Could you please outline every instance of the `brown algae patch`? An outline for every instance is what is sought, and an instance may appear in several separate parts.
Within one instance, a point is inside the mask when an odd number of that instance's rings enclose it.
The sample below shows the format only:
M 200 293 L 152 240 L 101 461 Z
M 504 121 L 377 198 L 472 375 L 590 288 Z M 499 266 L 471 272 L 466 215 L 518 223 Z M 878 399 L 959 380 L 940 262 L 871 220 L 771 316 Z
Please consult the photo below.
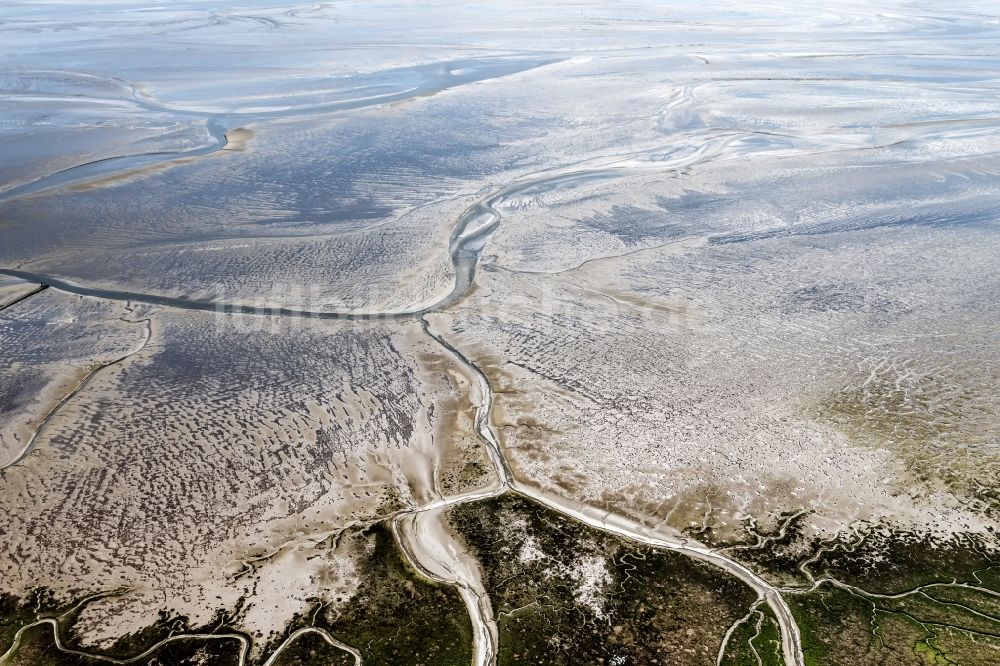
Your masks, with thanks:
M 247 128 L 237 128 L 229 130 L 225 133 L 226 143 L 222 150 L 231 151 L 242 151 L 246 149 L 248 145 L 255 137 L 255 132 Z

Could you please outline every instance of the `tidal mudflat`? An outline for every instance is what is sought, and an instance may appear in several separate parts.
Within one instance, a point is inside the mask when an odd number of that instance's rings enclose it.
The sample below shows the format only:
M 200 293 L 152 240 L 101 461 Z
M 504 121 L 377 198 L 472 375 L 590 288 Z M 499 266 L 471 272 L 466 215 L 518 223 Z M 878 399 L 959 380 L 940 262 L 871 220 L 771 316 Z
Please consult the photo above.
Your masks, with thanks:
M 1000 15 L 990 2 L 750 3 L 360 3 L 210 5 L 196 0 L 161 5 L 108 0 L 6 4 L 0 26 L 0 664 L 300 664 L 995 664 L 1000 655 L 1000 275 Z

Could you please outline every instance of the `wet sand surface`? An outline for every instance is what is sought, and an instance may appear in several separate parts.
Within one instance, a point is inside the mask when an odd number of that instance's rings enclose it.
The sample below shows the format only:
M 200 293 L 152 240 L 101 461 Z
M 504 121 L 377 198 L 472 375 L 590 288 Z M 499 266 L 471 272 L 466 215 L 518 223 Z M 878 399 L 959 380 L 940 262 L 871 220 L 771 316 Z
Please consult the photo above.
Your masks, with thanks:
M 568 3 L 460 7 L 431 3 L 244 4 L 222 9 L 191 0 L 160 6 L 114 1 L 10 4 L 0 24 L 0 527 L 0 663 L 28 663 L 52 653 L 70 663 L 118 663 L 725 664 L 994 663 L 1000 658 L 996 522 L 1000 435 L 1000 140 L 1000 16 L 989 3 L 724 4 Z

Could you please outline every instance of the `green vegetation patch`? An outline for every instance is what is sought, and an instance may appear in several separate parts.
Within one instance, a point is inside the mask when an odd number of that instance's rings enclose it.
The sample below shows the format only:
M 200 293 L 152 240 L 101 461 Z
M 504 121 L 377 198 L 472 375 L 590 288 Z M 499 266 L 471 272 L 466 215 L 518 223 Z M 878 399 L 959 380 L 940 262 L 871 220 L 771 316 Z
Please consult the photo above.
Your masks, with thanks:
M 762 606 L 761 610 L 762 616 L 755 628 L 755 634 L 750 640 L 750 644 L 763 666 L 783 666 L 784 662 L 781 647 L 781 639 L 780 628 L 775 617 L 767 606 Z
M 205 627 L 191 627 L 186 618 L 161 612 L 155 622 L 137 632 L 120 637 L 109 647 L 82 646 L 74 630 L 74 625 L 89 602 L 97 600 L 103 595 L 91 595 L 60 602 L 50 590 L 38 587 L 23 599 L 8 595 L 0 595 L 0 655 L 10 648 L 18 631 L 43 619 L 57 619 L 59 638 L 65 650 L 60 651 L 54 638 L 55 627 L 49 622 L 26 630 L 12 659 L 12 663 L 83 664 L 109 663 L 86 655 L 110 657 L 121 660 L 130 659 L 144 653 L 171 636 L 187 634 L 233 633 L 223 628 L 223 614 L 221 610 Z M 238 663 L 241 643 L 235 638 L 208 639 L 194 638 L 171 641 L 161 646 L 147 658 L 134 662 L 138 664 L 212 664 L 221 666 Z
M 728 573 L 682 554 L 654 549 L 588 527 L 518 496 L 505 495 L 498 498 L 454 507 L 448 514 L 450 524 L 482 563 L 485 586 L 490 596 L 499 631 L 499 664 L 615 664 L 619 666 L 665 664 L 715 664 L 726 629 L 748 612 L 757 595 Z M 760 637 L 762 647 L 770 639 Z
M 735 627 L 726 645 L 720 666 L 785 666 L 781 646 L 780 628 L 773 614 L 768 606 L 761 604 L 754 609 L 740 624 Z
M 238 666 L 240 643 L 235 639 L 214 639 L 194 638 L 167 642 L 145 658 L 131 663 L 148 666 Z M 23 632 L 17 649 L 7 663 L 12 666 L 95 666 L 109 662 L 72 651 L 61 651 L 54 640 L 52 625 L 42 624 L 29 627 Z
M 841 589 L 825 587 L 810 594 L 785 596 L 800 629 L 804 657 L 807 665 L 860 664 L 910 665 L 922 663 L 916 659 L 912 648 L 923 636 L 920 628 L 903 617 L 891 616 L 879 619 L 872 604 Z
M 73 626 L 89 600 L 85 597 L 61 603 L 47 588 L 37 588 L 23 599 L 8 595 L 0 595 L 0 653 L 9 650 L 19 629 L 45 618 L 58 618 L 60 639 L 69 650 L 78 650 L 91 654 L 110 656 L 121 659 L 130 658 L 142 653 L 173 633 L 178 633 L 186 628 L 186 620 L 161 613 L 158 621 L 137 633 L 121 637 L 109 649 L 83 648 L 78 645 L 73 632 Z M 13 662 L 42 663 L 107 663 L 59 650 L 53 636 L 55 628 L 50 624 L 44 624 L 24 631 Z
M 807 664 L 907 665 L 912 664 L 940 665 L 961 664 L 985 666 L 1000 663 L 1000 624 L 954 605 L 938 603 L 918 593 L 899 598 L 868 596 L 860 592 L 825 585 L 809 594 L 789 595 L 788 600 L 799 625 Z
M 297 637 L 284 648 L 276 657 L 273 666 L 294 666 L 304 664 L 322 664 L 326 666 L 353 666 L 355 662 L 353 656 L 345 651 L 328 643 L 323 637 L 315 633 L 306 633 Z
M 995 574 L 989 576 L 995 564 L 985 553 L 984 545 L 970 537 L 947 544 L 935 544 L 926 539 L 916 539 L 904 534 L 868 535 L 858 543 L 838 545 L 825 550 L 809 568 L 818 578 L 826 576 L 864 589 L 870 592 L 897 593 L 930 583 L 955 581 L 973 583 L 996 580 Z
M 353 534 L 350 538 L 361 540 L 370 554 L 363 568 L 361 585 L 357 592 L 346 604 L 317 614 L 315 626 L 326 629 L 331 635 L 358 650 L 366 664 L 406 664 L 414 666 L 467 666 L 472 662 L 473 642 L 471 622 L 462 599 L 454 587 L 439 584 L 420 575 L 405 561 L 388 528 L 379 524 Z
M 357 649 L 368 664 L 406 664 L 416 666 L 468 666 L 472 659 L 472 627 L 464 604 L 456 589 L 423 578 L 405 562 L 388 528 L 380 524 L 345 536 L 358 542 L 360 552 L 364 553 L 360 585 L 355 595 L 336 608 L 297 618 L 280 639 L 271 642 L 256 661 L 264 661 L 295 629 L 312 624 Z M 41 590 L 24 600 L 8 596 L 0 597 L 0 654 L 11 646 L 18 630 L 43 618 L 59 616 L 62 643 L 69 648 L 125 660 L 141 654 L 170 636 L 192 633 L 235 633 L 227 627 L 221 612 L 206 628 L 191 628 L 185 618 L 160 614 L 158 620 L 137 633 L 121 637 L 108 649 L 79 648 L 73 636 L 73 625 L 85 603 L 56 604 L 48 592 Z M 238 664 L 242 644 L 235 638 L 170 640 L 137 664 L 227 666 Z M 12 664 L 96 664 L 108 662 L 58 650 L 50 623 L 25 630 Z M 309 633 L 298 636 L 278 655 L 277 664 L 354 664 L 352 655 L 329 644 L 319 634 Z
M 44 666 L 93 666 L 102 662 L 96 660 L 62 652 L 58 650 L 53 639 L 51 625 L 40 625 L 25 630 L 22 634 L 18 648 L 12 656 L 6 663 L 10 666 L 27 666 L 31 665 Z

